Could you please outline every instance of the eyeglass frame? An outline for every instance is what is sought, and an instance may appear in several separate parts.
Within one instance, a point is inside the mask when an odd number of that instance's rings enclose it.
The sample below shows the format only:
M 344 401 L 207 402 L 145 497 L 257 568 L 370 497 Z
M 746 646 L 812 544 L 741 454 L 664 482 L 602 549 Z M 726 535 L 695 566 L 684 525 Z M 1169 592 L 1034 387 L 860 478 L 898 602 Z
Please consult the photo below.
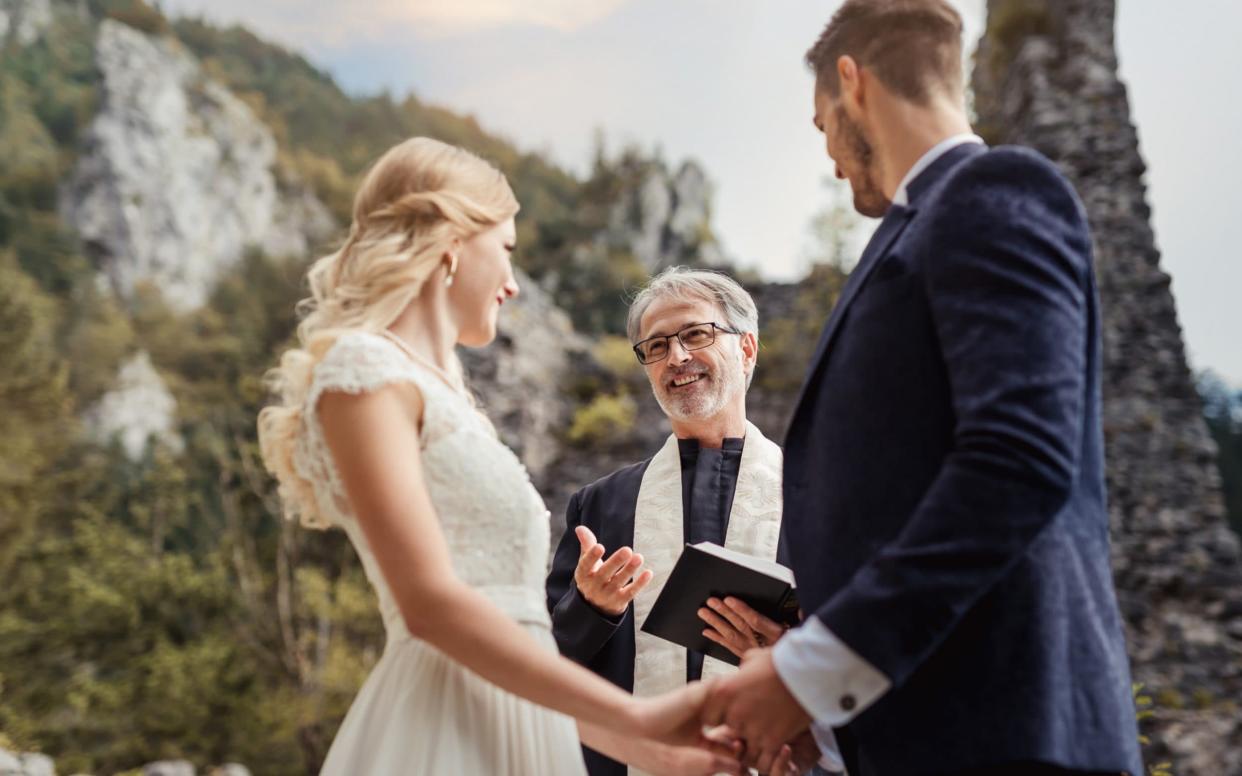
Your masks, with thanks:
M 670 335 L 656 335 L 642 340 L 631 346 L 641 365 L 646 366 L 659 363 L 667 359 L 671 351 L 671 345 L 662 358 L 649 361 L 645 361 L 640 350 L 641 346 L 652 341 L 662 339 L 667 341 L 675 337 L 686 352 L 691 352 L 704 349 L 711 346 L 716 340 L 716 330 L 729 334 L 741 336 L 743 332 L 723 326 L 713 321 L 706 321 L 688 324 Z M 713 333 L 711 341 L 701 346 L 692 348 L 687 346 L 681 338 L 681 334 L 690 329 L 703 326 L 712 326 Z

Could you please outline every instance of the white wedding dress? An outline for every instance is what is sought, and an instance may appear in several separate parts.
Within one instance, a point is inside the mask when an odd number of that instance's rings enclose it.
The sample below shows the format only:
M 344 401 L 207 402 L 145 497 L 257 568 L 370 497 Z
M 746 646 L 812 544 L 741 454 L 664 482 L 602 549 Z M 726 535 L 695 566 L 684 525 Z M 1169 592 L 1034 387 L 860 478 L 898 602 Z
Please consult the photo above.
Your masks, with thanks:
M 320 515 L 348 533 L 376 594 L 388 638 L 383 655 L 355 699 L 329 751 L 321 774 L 328 776 L 384 776 L 392 774 L 583 776 L 585 770 L 575 725 L 571 718 L 528 702 L 484 680 L 427 643 L 411 636 L 348 503 L 314 410 L 323 391 L 367 392 L 391 383 L 412 382 L 420 388 L 425 404 L 421 440 L 423 473 L 459 578 L 473 586 L 519 623 L 549 652 L 556 652 L 545 602 L 544 580 L 549 544 L 548 512 L 518 459 L 464 396 L 447 386 L 428 368 L 416 363 L 391 341 L 367 332 L 343 334 L 315 368 L 294 460 L 301 474 L 314 483 Z

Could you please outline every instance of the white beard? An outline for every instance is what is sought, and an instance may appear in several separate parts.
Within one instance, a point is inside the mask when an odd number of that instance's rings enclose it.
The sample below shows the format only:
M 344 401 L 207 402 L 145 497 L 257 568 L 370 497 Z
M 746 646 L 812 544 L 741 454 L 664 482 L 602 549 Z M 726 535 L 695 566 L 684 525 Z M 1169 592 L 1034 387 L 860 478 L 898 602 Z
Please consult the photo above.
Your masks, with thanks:
M 653 392 L 658 403 L 668 417 L 682 422 L 707 419 L 719 414 L 739 390 L 744 390 L 745 378 L 730 369 L 723 374 L 716 372 L 704 372 L 710 379 L 711 390 L 705 392 L 700 391 L 684 396 L 679 396 L 667 387 Z

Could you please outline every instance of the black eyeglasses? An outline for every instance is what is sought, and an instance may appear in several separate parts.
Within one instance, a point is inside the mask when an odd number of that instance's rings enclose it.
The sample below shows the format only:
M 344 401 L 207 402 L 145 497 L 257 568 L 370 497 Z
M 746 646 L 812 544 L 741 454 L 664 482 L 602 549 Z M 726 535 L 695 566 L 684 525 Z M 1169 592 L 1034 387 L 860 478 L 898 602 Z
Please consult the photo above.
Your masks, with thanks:
M 670 351 L 670 340 L 675 336 L 686 351 L 700 350 L 709 346 L 715 341 L 717 331 L 740 336 L 741 332 L 722 326 L 714 322 L 693 323 L 670 335 L 653 336 L 634 345 L 633 350 L 641 364 L 647 365 L 661 361 L 667 357 Z

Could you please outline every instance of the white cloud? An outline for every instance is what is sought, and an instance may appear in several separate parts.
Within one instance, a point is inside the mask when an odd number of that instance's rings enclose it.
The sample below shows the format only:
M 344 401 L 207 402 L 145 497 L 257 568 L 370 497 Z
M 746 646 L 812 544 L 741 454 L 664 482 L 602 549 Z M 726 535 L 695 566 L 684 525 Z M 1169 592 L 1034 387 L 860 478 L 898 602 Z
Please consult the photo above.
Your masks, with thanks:
M 257 4 L 250 0 L 166 0 L 162 7 L 175 14 L 203 15 L 212 21 L 228 23 L 240 21 L 288 44 L 304 47 L 335 47 L 390 36 L 394 30 L 406 29 L 421 38 L 444 37 L 515 25 L 547 28 L 563 32 L 572 32 L 602 19 L 628 0 L 371 0 L 365 3 L 342 3 L 337 0 L 268 0 Z
M 572 31 L 603 18 L 622 4 L 625 0 L 472 0 L 465 2 L 458 0 L 417 0 L 413 2 L 394 0 L 386 4 L 392 8 L 392 20 L 423 23 L 448 31 L 464 31 L 510 24 L 526 24 L 551 28 L 563 31 Z
M 514 139 L 524 148 L 550 149 L 561 162 L 581 170 L 587 163 L 594 129 L 604 127 L 612 148 L 627 140 L 662 148 L 673 162 L 690 155 L 703 162 L 716 185 L 714 224 L 730 255 L 776 279 L 798 276 L 808 220 L 826 201 L 820 181 L 831 169 L 809 119 L 811 84 L 800 58 L 840 0 L 367 0 L 352 4 L 323 0 L 161 0 L 166 11 L 206 15 L 219 22 L 241 21 L 264 36 L 303 52 L 359 93 L 413 90 L 423 99 L 477 115 L 484 125 Z M 1242 284 L 1242 262 L 1234 261 L 1231 212 L 1242 167 L 1242 103 L 1227 98 L 1226 75 L 1238 71 L 1240 50 L 1229 37 L 1242 21 L 1242 5 L 1235 0 L 1205 0 L 1189 14 L 1180 5 L 1148 0 L 1129 0 L 1119 5 L 1118 48 L 1141 137 L 1163 266 L 1173 275 L 1179 313 L 1195 368 L 1213 367 L 1242 386 L 1242 351 L 1236 344 L 1242 313 L 1231 297 Z M 950 0 L 963 13 L 968 50 L 985 27 L 985 0 Z

